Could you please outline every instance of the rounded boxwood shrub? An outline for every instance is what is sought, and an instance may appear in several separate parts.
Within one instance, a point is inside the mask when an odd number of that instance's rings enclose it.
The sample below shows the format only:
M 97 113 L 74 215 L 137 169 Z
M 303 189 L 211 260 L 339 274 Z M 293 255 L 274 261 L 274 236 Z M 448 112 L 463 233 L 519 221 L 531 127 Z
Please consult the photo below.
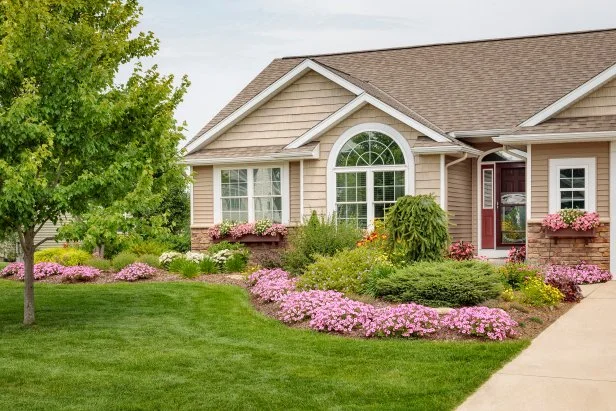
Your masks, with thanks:
M 127 266 L 136 262 L 137 262 L 138 258 L 136 254 L 129 252 L 121 252 L 112 259 L 112 266 L 117 272 L 123 269 Z
M 490 263 L 472 260 L 460 261 L 448 260 L 440 262 L 419 262 L 400 269 L 391 275 L 377 280 L 374 289 L 375 296 L 391 301 L 400 302 L 412 302 L 432 306 L 470 306 L 479 304 L 489 299 L 498 297 L 503 288 L 499 277 Z
M 398 199 L 394 205 L 386 212 L 385 227 L 388 237 L 388 246 L 393 255 L 401 255 L 406 262 L 427 261 L 439 261 L 443 259 L 449 243 L 448 220 L 446 212 L 437 204 L 432 195 L 418 195 L 414 196 L 404 196 Z

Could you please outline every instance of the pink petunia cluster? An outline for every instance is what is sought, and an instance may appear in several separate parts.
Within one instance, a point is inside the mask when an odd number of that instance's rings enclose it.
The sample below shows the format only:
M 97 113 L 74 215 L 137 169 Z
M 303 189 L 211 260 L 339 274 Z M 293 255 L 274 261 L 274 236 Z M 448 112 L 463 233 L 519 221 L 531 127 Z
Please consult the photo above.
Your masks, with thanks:
M 142 279 L 146 279 L 152 277 L 156 273 L 156 269 L 144 263 L 134 263 L 127 266 L 115 275 L 114 278 L 115 280 L 128 281 L 130 282 L 135 281 Z
M 547 215 L 542 221 L 542 226 L 551 231 L 556 231 L 567 228 L 571 228 L 577 231 L 589 231 L 599 226 L 600 224 L 599 214 L 595 212 L 580 212 L 572 215 L 572 212 L 579 210 L 561 210 L 560 212 Z M 565 217 L 570 219 L 565 222 Z M 563 212 L 565 216 L 563 219 Z
M 376 309 L 374 310 L 372 319 L 366 327 L 366 336 L 400 336 L 405 337 L 418 336 L 422 336 L 436 332 L 440 327 L 440 320 L 438 312 L 435 309 L 412 303 L 410 304 L 403 304 Z
M 224 237 L 228 234 L 232 239 L 237 239 L 247 235 L 270 236 L 274 236 L 278 234 L 284 236 L 288 234 L 288 228 L 283 224 L 272 224 L 268 222 L 264 223 L 261 220 L 259 229 L 257 229 L 257 223 L 240 223 L 231 225 L 228 229 L 228 233 L 221 229 L 221 225 L 215 225 L 208 230 L 208 234 L 211 239 L 219 239 Z M 262 228 L 265 223 L 267 228 Z M 228 225 L 230 223 L 224 223 Z
M 593 212 L 591 213 L 586 213 L 578 218 L 571 224 L 571 228 L 577 231 L 586 231 L 591 230 L 599 226 L 600 222 L 598 213 Z
M 316 310 L 328 304 L 338 302 L 345 298 L 343 294 L 339 292 L 331 290 L 324 291 L 322 290 L 308 290 L 310 291 L 291 292 L 282 297 L 280 301 L 280 306 L 278 318 L 287 323 L 299 322 L 308 319 L 312 318 Z
M 542 221 L 542 226 L 552 231 L 557 231 L 561 229 L 568 228 L 568 225 L 564 221 L 560 214 L 555 213 L 553 214 L 548 214 Z
M 17 278 L 21 277 L 22 279 L 24 275 L 24 263 L 22 262 L 14 262 L 9 264 L 0 271 L 0 277 L 8 277 L 13 276 Z
M 62 274 L 65 267 L 57 263 L 49 262 L 42 262 L 34 265 L 33 270 L 34 280 L 41 280 L 53 276 Z M 23 262 L 16 262 L 10 264 L 0 272 L 0 277 L 14 276 L 14 279 L 23 281 L 25 276 L 25 267 Z
M 581 263 L 575 266 L 553 265 L 545 267 L 543 270 L 544 281 L 548 282 L 553 279 L 563 278 L 568 278 L 572 280 L 577 284 L 588 284 L 608 281 L 612 279 L 612 275 L 608 270 L 603 270 L 596 265 Z
M 283 224 L 272 224 L 271 226 L 264 231 L 263 236 L 276 236 L 274 235 L 279 234 L 285 237 L 288 233 L 288 228 Z
M 62 282 L 82 282 L 93 281 L 101 275 L 101 271 L 93 267 L 85 266 L 74 266 L 70 267 L 65 267 L 60 277 Z
M 374 316 L 375 307 L 369 304 L 353 300 L 346 298 L 335 301 L 329 301 L 319 307 L 315 310 L 309 323 L 311 328 L 318 331 L 326 331 L 342 333 L 348 333 L 360 329 L 367 329 L 369 325 L 373 320 Z
M 509 337 L 514 337 L 518 334 L 515 329 L 518 325 L 504 310 L 496 308 L 480 307 L 464 307 L 464 308 L 453 310 L 441 319 L 441 326 L 445 327 L 465 335 L 484 337 L 493 340 L 503 340 Z
M 280 269 L 272 269 L 274 270 L 263 269 L 252 274 L 249 278 L 249 282 L 252 286 L 250 292 L 264 302 L 278 302 L 288 293 L 296 289 L 297 279 L 290 276 L 290 274 Z

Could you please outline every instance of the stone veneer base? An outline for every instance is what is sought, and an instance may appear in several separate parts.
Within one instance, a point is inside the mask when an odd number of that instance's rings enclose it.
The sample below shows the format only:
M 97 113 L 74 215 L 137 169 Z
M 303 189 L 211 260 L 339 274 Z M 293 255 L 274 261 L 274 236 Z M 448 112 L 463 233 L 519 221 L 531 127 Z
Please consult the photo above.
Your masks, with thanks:
M 542 230 L 541 223 L 528 223 L 527 228 L 527 260 L 534 263 L 545 264 L 575 265 L 582 261 L 599 266 L 604 269 L 609 269 L 610 257 L 610 248 L 609 223 L 602 223 L 596 230 L 596 237 L 590 239 L 587 245 L 584 238 L 559 238 L 557 243 L 552 239 L 547 237 Z

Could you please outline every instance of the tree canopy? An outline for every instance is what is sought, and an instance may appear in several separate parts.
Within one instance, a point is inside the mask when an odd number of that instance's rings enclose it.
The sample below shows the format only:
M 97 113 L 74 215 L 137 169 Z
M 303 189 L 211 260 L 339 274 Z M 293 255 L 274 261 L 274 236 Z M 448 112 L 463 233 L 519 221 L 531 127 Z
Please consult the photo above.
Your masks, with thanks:
M 34 322 L 32 281 L 32 266 L 35 234 L 46 221 L 56 222 L 63 214 L 80 215 L 93 206 L 109 207 L 156 177 L 177 172 L 178 145 L 182 138 L 182 130 L 172 115 L 189 85 L 186 76 L 176 83 L 173 76 L 160 75 L 157 67 L 144 68 L 139 60 L 156 54 L 159 43 L 152 33 L 135 31 L 143 10 L 135 0 L 0 0 L 0 232 L 17 232 L 23 249 L 26 269 L 25 324 Z M 125 83 L 116 82 L 120 66 L 130 64 L 135 68 Z

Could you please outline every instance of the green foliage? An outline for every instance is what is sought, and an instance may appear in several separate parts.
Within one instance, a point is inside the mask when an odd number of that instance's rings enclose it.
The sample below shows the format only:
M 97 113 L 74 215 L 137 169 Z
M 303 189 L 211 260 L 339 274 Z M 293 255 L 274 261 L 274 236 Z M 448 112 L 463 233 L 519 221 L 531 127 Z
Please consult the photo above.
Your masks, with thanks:
M 306 223 L 298 227 L 289 234 L 289 245 L 288 249 L 283 256 L 283 261 L 285 269 L 295 274 L 300 274 L 306 267 L 314 262 L 317 255 L 326 256 L 333 256 L 336 252 L 347 249 L 353 248 L 362 237 L 362 232 L 356 227 L 350 224 L 336 223 L 335 217 L 329 218 L 325 216 L 318 216 L 314 211 Z
M 131 252 L 139 256 L 148 254 L 157 256 L 168 250 L 169 247 L 165 244 L 155 240 L 145 240 L 143 241 L 137 241 L 132 244 L 128 247 L 127 251 Z
M 199 269 L 201 273 L 208 274 L 213 274 L 218 273 L 219 269 L 218 264 L 214 261 L 213 260 L 208 258 L 204 258 L 200 263 L 199 265 Z
M 538 269 L 537 269 L 522 263 L 508 263 L 500 267 L 499 267 L 497 271 L 505 284 L 515 290 L 519 290 L 525 282 L 526 278 L 535 277 L 540 274 Z
M 105 271 L 111 270 L 112 266 L 111 261 L 102 258 L 96 257 L 92 257 L 85 262 L 84 265 L 89 266 Z
M 138 257 L 137 262 L 144 263 L 152 267 L 156 268 L 160 268 L 159 256 L 154 254 L 143 254 Z
M 433 196 L 429 195 L 417 195 L 400 197 L 395 204 L 388 210 L 385 220 L 385 227 L 388 237 L 388 245 L 391 253 L 403 255 L 406 262 L 427 261 L 438 261 L 442 260 L 449 242 L 448 227 L 448 221 L 446 213 L 435 201 Z
M 248 251 L 245 245 L 240 243 L 234 243 L 226 241 L 221 241 L 210 245 L 207 250 L 210 255 L 216 254 L 218 252 L 224 250 L 238 251 L 247 253 Z
M 45 262 L 53 262 L 67 266 L 85 265 L 84 264 L 93 257 L 88 252 L 74 248 L 69 247 L 65 248 L 52 248 L 36 251 L 34 255 L 34 263 Z
M 127 266 L 136 262 L 139 258 L 136 254 L 129 252 L 121 252 L 112 259 L 112 267 L 117 271 L 121 270 Z
M 169 265 L 169 271 L 174 273 L 178 273 L 187 278 L 192 278 L 198 276 L 200 272 L 200 264 L 195 262 L 189 261 L 184 258 L 177 258 L 172 261 Z
M 157 240 L 167 245 L 167 251 L 171 250 L 184 253 L 190 251 L 191 245 L 190 227 L 185 230 L 177 234 L 170 233 L 157 236 Z
M 558 212 L 558 213 L 566 224 L 569 225 L 573 224 L 577 219 L 585 214 L 586 213 L 582 210 L 576 209 L 563 209 Z
M 421 262 L 399 269 L 390 276 L 376 281 L 375 295 L 390 301 L 401 302 L 413 302 L 433 306 L 466 306 L 475 305 L 498 296 L 503 288 L 499 277 L 490 263 L 472 260 L 460 261 L 445 260 L 441 262 Z
M 378 265 L 372 269 L 368 275 L 362 290 L 362 293 L 374 296 L 376 295 L 377 286 L 377 282 L 382 279 L 387 278 L 394 274 L 396 270 L 395 266 L 391 265 Z
M 235 253 L 226 260 L 223 265 L 223 270 L 228 273 L 239 273 L 243 271 L 246 267 L 248 261 L 247 254 L 240 252 Z
M 306 267 L 304 273 L 299 279 L 298 288 L 307 289 L 337 290 L 341 292 L 358 294 L 364 292 L 370 273 L 378 267 L 383 266 L 392 266 L 383 253 L 378 250 L 367 247 L 357 247 L 359 248 L 341 250 L 333 256 L 323 256 L 317 255 L 315 262 Z
M 540 276 L 534 276 L 527 278 L 521 289 L 521 302 L 534 306 L 542 307 L 543 306 L 556 306 L 563 300 L 564 296 L 561 291 L 551 285 L 545 284 Z

